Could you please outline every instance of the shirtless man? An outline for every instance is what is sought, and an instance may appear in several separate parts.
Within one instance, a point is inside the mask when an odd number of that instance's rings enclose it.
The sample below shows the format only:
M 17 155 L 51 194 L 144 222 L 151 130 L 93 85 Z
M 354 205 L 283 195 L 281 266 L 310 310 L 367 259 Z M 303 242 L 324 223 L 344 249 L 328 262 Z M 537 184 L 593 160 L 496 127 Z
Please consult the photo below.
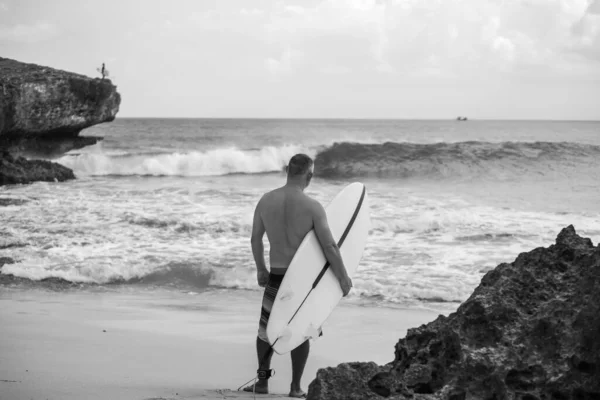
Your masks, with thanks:
M 267 193 L 261 198 L 255 210 L 251 241 L 253 254 L 257 269 L 258 286 L 265 287 L 258 335 L 256 343 L 259 366 L 259 379 L 255 386 L 248 386 L 243 390 L 259 393 L 268 393 L 268 379 L 271 373 L 270 366 L 272 351 L 266 335 L 266 327 L 273 302 L 282 279 L 297 249 L 308 232 L 314 229 L 321 246 L 333 272 L 338 279 L 344 296 L 348 294 L 352 286 L 352 282 L 347 273 L 336 242 L 332 236 L 324 209 L 320 203 L 306 195 L 304 191 L 309 184 L 313 175 L 313 160 L 305 154 L 297 154 L 291 158 L 287 167 L 287 181 L 284 186 Z M 308 340 L 291 352 L 292 368 L 293 373 L 289 397 L 304 397 L 306 393 L 300 388 L 301 379 L 308 356 L 310 347 Z M 266 232 L 270 245 L 270 274 L 266 266 L 264 255 L 263 237 Z

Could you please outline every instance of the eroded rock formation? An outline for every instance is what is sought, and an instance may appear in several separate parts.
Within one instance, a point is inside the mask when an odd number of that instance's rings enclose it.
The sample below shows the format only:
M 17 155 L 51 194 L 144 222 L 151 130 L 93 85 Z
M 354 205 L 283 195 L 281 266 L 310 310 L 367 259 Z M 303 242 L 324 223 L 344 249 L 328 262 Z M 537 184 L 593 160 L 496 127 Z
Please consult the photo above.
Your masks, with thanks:
M 486 274 L 470 298 L 448 317 L 440 316 L 431 323 L 412 329 L 396 344 L 394 361 L 385 366 L 378 366 L 373 363 L 351 363 L 320 370 L 309 388 L 308 399 L 446 399 L 450 400 L 473 399 L 518 399 L 527 400 L 600 399 L 600 246 L 594 247 L 590 240 L 577 235 L 572 225 L 560 231 L 555 245 L 523 253 L 512 263 L 500 265 Z
M 26 160 L 15 156 L 25 156 L 29 158 L 51 158 L 59 156 L 71 150 L 94 144 L 103 138 L 78 136 L 82 130 L 93 125 L 114 120 L 120 106 L 120 95 L 110 80 L 94 78 L 33 64 L 28 64 L 0 57 L 0 154 L 4 181 L 23 183 L 38 180 L 60 180 L 69 179 L 63 169 L 54 164 Z M 16 171 L 18 175 L 6 177 L 10 171 Z M 15 158 L 7 159 L 4 154 L 12 154 Z M 18 164 L 10 164 L 16 160 Z M 34 172 L 28 175 L 29 170 Z
M 0 137 L 5 142 L 25 139 L 56 140 L 77 137 L 82 129 L 101 123 L 114 120 L 120 106 L 120 95 L 110 80 L 94 78 L 33 64 L 28 64 L 0 57 Z

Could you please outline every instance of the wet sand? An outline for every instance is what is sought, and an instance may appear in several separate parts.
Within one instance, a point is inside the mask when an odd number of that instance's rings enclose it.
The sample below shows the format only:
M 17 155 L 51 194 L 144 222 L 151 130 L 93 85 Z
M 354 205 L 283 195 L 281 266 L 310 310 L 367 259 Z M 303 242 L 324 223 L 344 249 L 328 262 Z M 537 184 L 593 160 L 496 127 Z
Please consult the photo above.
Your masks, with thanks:
M 93 290 L 62 292 L 34 289 L 18 289 L 2 287 L 0 291 L 0 400 L 25 399 L 253 399 L 252 393 L 236 392 L 237 388 L 256 374 L 255 341 L 261 294 L 257 292 L 216 291 L 196 294 L 162 290 L 153 291 L 145 289 Z M 433 320 L 438 314 L 430 311 L 366 307 L 341 304 L 324 325 L 324 336 L 311 344 L 311 352 L 302 381 L 303 389 L 307 390 L 318 369 L 352 361 L 373 361 L 382 364 L 392 361 L 394 345 L 407 329 Z M 286 355 L 274 355 L 272 365 L 277 374 L 270 381 L 271 395 L 256 397 L 274 399 L 287 398 L 291 376 L 290 358 Z

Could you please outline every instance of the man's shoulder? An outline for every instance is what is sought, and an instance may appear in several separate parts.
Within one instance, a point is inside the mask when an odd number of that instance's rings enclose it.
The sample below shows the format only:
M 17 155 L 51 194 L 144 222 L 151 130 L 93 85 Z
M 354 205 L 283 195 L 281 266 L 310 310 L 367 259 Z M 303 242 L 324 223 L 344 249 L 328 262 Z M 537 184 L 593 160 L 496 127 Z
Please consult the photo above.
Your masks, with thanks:
M 307 206 L 313 214 L 313 215 L 317 215 L 321 213 L 324 209 L 320 202 L 315 199 L 305 195 L 305 201 Z
M 277 196 L 277 192 L 281 189 L 278 188 L 265 193 L 262 195 L 258 202 L 257 207 L 261 207 L 270 203 L 274 201 Z
M 266 200 L 276 197 L 277 195 L 281 190 L 281 188 L 278 188 L 271 190 L 263 194 L 261 200 L 265 199 Z

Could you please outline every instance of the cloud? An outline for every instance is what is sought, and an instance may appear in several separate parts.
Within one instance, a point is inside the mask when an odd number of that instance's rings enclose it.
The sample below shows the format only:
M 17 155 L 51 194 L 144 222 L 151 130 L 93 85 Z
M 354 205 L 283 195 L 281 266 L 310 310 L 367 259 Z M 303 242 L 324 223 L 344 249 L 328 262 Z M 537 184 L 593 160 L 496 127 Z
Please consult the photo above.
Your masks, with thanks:
M 235 54 L 237 66 L 241 63 L 265 76 L 282 76 L 286 74 L 349 74 L 365 81 L 390 76 L 406 81 L 416 77 L 434 77 L 438 79 L 487 79 L 488 74 L 525 74 L 535 70 L 551 72 L 592 68 L 582 59 L 598 60 L 600 16 L 595 10 L 600 9 L 600 0 L 401 0 L 319 0 L 295 3 L 268 0 L 252 6 L 242 3 L 235 7 L 193 7 L 184 15 L 171 15 L 169 23 L 147 26 L 142 36 L 159 36 L 160 43 L 170 42 L 169 49 L 188 46 L 191 50 L 204 48 L 212 43 L 220 44 L 212 52 L 214 57 L 230 57 Z M 148 40 L 150 46 L 158 45 Z
M 565 55 L 574 52 L 582 56 L 596 58 L 591 54 L 595 48 L 599 51 L 600 11 L 600 0 L 456 0 L 434 1 L 410 0 L 323 0 L 312 5 L 294 6 L 277 3 L 270 12 L 265 27 L 269 43 L 274 47 L 291 46 L 305 54 L 304 68 L 326 71 L 344 70 L 395 73 L 407 77 L 431 74 L 448 77 L 459 76 L 484 75 L 492 71 L 500 73 L 524 73 L 533 67 L 549 71 L 565 71 L 580 61 Z
M 573 23 L 571 27 L 571 39 L 567 47 L 578 54 L 593 60 L 600 60 L 600 1 L 596 0 L 591 2 L 586 10 L 585 14 L 578 20 Z
M 299 61 L 302 57 L 302 53 L 298 51 L 294 50 L 290 47 L 286 47 L 282 53 L 279 58 L 267 58 L 265 61 L 265 66 L 271 75 L 279 75 L 291 73 L 293 69 L 295 63 Z
M 351 72 L 351 71 L 348 67 L 338 66 L 323 66 L 320 71 L 326 74 L 337 75 L 346 74 Z
M 303 7 L 299 6 L 292 5 L 288 5 L 284 7 L 285 10 L 291 13 L 303 15 L 305 13 L 305 9 Z
M 513 62 L 515 55 L 515 46 L 511 40 L 501 36 L 497 36 L 494 40 L 493 45 L 494 50 L 501 55 L 502 59 L 508 62 Z
M 357 70 L 365 69 L 388 72 L 392 69 L 385 57 L 388 41 L 386 29 L 385 4 L 372 1 L 324 0 L 312 6 L 282 5 L 275 6 L 266 25 L 266 31 L 270 42 L 275 46 L 291 46 L 301 50 L 306 56 L 307 66 L 317 70 L 331 71 L 352 69 Z
M 55 25 L 45 22 L 42 22 L 28 25 L 22 24 L 11 26 L 0 26 L 0 40 L 27 43 L 33 43 L 40 42 L 52 39 L 58 34 L 58 30 Z
M 254 16 L 260 16 L 264 14 L 264 11 L 260 9 L 255 8 L 249 9 L 243 8 L 239 11 L 241 15 L 253 17 Z
M 596 14 L 596 15 L 600 14 L 600 0 L 592 0 L 592 1 L 589 5 L 587 11 L 588 14 Z

